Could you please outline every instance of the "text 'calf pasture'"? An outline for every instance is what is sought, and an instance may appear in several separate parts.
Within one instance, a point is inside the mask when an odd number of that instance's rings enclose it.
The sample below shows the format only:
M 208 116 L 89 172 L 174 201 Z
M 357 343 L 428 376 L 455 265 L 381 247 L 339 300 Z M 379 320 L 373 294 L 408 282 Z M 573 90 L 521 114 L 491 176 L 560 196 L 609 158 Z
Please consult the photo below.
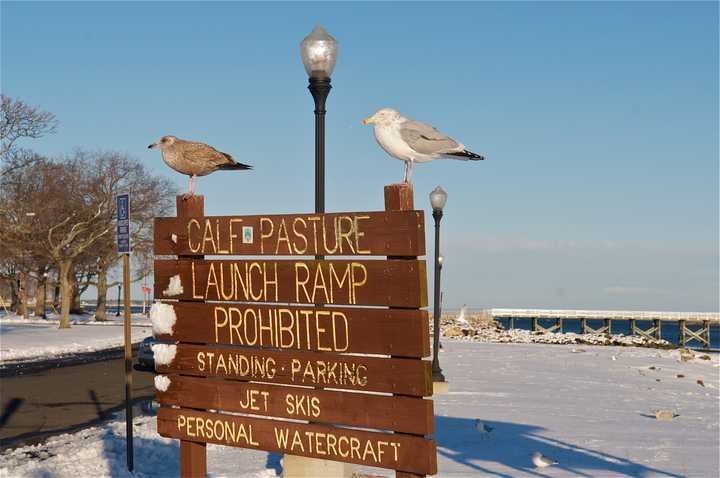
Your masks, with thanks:
M 154 231 L 156 255 L 273 255 L 420 256 L 425 255 L 424 220 L 423 211 L 385 211 L 376 212 L 312 214 L 198 217 L 174 218 L 156 218 Z
M 154 251 L 158 255 L 174 255 L 178 258 L 155 260 L 155 298 L 165 302 L 153 308 L 154 335 L 165 342 L 155 349 L 156 378 L 159 434 L 181 440 L 181 475 L 206 475 L 205 442 L 392 469 L 404 477 L 436 473 L 433 414 L 432 389 L 429 342 L 426 268 L 425 261 L 417 258 L 425 254 L 423 213 L 412 209 L 409 185 L 386 186 L 386 211 L 342 213 L 204 217 L 202 197 L 178 198 L 178 218 L 156 218 Z M 323 260 L 288 256 L 347 256 L 342 258 Z M 222 255 L 236 257 L 205 259 Z

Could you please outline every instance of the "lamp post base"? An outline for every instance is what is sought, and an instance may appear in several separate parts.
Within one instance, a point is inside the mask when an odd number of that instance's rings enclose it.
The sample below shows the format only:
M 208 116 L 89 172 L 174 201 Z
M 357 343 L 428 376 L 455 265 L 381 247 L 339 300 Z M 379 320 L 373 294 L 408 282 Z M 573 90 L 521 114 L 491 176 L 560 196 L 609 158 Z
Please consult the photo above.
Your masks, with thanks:
M 449 382 L 443 381 L 433 381 L 433 395 L 438 395 L 445 394 L 449 393 Z
M 283 478 L 352 478 L 354 469 L 353 464 L 292 455 L 286 454 L 283 457 L 283 472 L 282 474 Z
M 433 394 L 435 395 L 448 393 L 449 388 L 449 384 L 440 369 L 432 371 L 433 389 Z

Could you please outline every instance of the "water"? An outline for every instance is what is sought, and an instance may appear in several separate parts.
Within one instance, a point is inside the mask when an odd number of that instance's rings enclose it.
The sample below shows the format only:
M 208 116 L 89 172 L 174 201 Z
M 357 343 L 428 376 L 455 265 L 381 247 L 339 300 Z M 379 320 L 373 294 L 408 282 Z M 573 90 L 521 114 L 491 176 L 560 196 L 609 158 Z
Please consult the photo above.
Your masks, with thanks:
M 678 322 L 666 321 L 661 322 L 661 338 L 671 343 L 675 344 L 679 343 L 680 328 Z M 612 322 L 612 334 L 619 334 L 630 335 L 630 324 L 629 320 L 614 319 Z M 563 319 L 563 332 L 581 333 L 581 323 L 579 319 Z M 711 349 L 716 350 L 720 349 L 720 326 L 710 326 L 710 339 Z M 514 322 L 516 329 L 532 330 L 532 320 L 528 318 L 516 318 Z M 549 319 L 538 319 L 539 325 L 547 328 L 555 324 L 555 320 Z M 593 328 L 598 328 L 605 323 L 601 320 L 588 320 L 588 325 Z M 639 327 L 646 329 L 652 325 L 652 321 L 641 321 L 637 320 L 635 324 Z M 507 330 L 509 327 L 510 318 L 495 319 L 502 324 Z M 695 348 L 705 346 L 700 342 L 694 340 L 688 343 L 688 346 Z M 690 327 L 695 328 L 692 324 Z

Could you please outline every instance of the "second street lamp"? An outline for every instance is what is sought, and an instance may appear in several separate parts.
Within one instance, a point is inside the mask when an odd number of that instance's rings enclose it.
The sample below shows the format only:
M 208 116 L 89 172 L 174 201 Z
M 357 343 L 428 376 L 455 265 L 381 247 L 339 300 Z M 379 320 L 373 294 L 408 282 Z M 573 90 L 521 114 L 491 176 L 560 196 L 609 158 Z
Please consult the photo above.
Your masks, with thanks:
M 430 202 L 433 209 L 433 216 L 435 224 L 434 287 L 434 316 L 433 350 L 432 373 L 433 382 L 445 382 L 445 378 L 440 367 L 438 354 L 439 348 L 440 324 L 440 285 L 442 260 L 439 252 L 440 248 L 440 221 L 443 215 L 443 211 L 447 198 L 447 194 L 439 185 L 430 194 Z
M 326 32 L 324 28 L 318 25 L 300 44 L 301 57 L 306 71 L 309 77 L 309 89 L 313 97 L 315 105 L 315 213 L 323 213 L 325 209 L 324 191 L 325 174 L 325 104 L 331 88 L 331 75 L 335 66 L 338 50 L 338 42 Z

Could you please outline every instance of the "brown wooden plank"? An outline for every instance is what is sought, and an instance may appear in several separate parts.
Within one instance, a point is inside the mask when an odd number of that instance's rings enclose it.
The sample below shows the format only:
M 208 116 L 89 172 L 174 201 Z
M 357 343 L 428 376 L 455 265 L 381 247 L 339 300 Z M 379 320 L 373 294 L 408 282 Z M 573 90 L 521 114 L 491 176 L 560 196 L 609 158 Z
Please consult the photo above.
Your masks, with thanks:
M 410 255 L 421 256 L 425 254 L 424 211 L 380 211 L 315 214 L 265 215 L 239 216 L 215 216 L 200 218 L 156 218 L 154 229 L 155 255 L 344 255 Z
M 206 444 L 192 441 L 181 440 L 180 445 L 180 478 L 199 478 L 207 476 L 207 455 Z
M 424 474 L 435 474 L 437 470 L 435 442 L 413 435 L 370 432 L 321 425 L 307 424 L 191 410 L 161 407 L 157 416 L 157 428 L 160 435 L 171 438 L 286 453 L 294 455 L 333 460 Z
M 427 303 L 427 290 L 425 261 L 391 260 L 331 260 L 327 261 L 303 260 L 155 260 L 154 294 L 157 299 L 170 299 L 317 304 L 393 306 L 411 308 L 425 307 Z M 169 288 L 170 278 L 178 275 L 182 291 L 176 294 Z
M 409 210 L 414 209 L 414 197 L 411 184 L 405 183 L 401 183 L 385 186 L 384 191 L 385 206 L 386 210 Z M 426 475 L 416 473 L 398 470 L 395 474 L 396 478 L 418 478 L 423 477 Z M 387 258 L 413 260 L 417 257 L 409 256 L 404 257 L 400 256 L 391 256 Z M 429 322 L 427 319 L 426 322 L 429 328 Z
M 404 182 L 387 185 L 384 188 L 385 211 L 406 211 L 414 209 L 414 197 L 412 185 Z M 396 254 L 399 255 L 416 255 L 414 254 Z M 389 255 L 396 255 L 394 254 L 386 254 Z
M 218 347 L 177 344 L 172 362 L 167 365 L 159 365 L 156 359 L 156 370 L 161 373 L 176 373 L 198 376 L 231 378 L 241 380 L 317 387 L 392 393 L 415 396 L 427 396 L 432 394 L 432 383 L 430 362 L 417 359 L 388 358 L 312 352 L 271 351 L 242 347 Z
M 180 446 L 180 474 L 181 478 L 203 478 L 207 476 L 207 453 L 206 444 L 187 441 L 181 441 Z M 190 197 L 176 196 L 176 208 L 178 217 L 183 218 L 200 217 L 204 216 L 204 196 L 192 196 Z
M 316 389 L 192 377 L 169 374 L 170 384 L 166 391 L 156 391 L 156 400 L 165 405 L 176 405 L 189 408 L 218 410 L 311 421 L 321 423 L 332 423 L 365 428 L 372 428 L 424 435 L 433 434 L 434 428 L 433 403 L 422 398 L 394 397 L 387 395 L 321 390 Z
M 158 339 L 199 343 L 237 345 L 281 349 L 354 353 L 381 354 L 405 357 L 425 357 L 430 354 L 428 314 L 425 310 L 330 307 L 307 307 L 255 304 L 200 303 L 185 302 L 181 303 L 168 303 L 174 310 L 177 319 L 170 334 L 157 335 Z

